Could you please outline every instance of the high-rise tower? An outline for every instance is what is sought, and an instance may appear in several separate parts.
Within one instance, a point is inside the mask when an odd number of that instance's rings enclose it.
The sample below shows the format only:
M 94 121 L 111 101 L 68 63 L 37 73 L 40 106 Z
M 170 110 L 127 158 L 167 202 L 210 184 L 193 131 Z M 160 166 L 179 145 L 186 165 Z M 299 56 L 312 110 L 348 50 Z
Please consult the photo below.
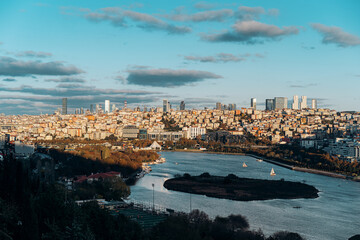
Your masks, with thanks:
M 265 106 L 265 110 L 269 111 L 274 110 L 274 99 L 266 99 Z
M 222 106 L 221 102 L 217 102 L 216 105 L 216 109 L 218 110 L 222 110 Z
M 279 110 L 286 109 L 288 104 L 288 99 L 285 97 L 275 97 L 274 100 L 274 106 L 275 110 Z
M 105 113 L 109 113 L 110 111 L 110 100 L 105 100 Z
M 252 107 L 255 111 L 256 109 L 256 98 L 251 98 L 251 109 Z
M 300 109 L 304 109 L 308 108 L 307 103 L 307 96 L 302 96 L 301 98 Z
M 313 109 L 317 109 L 317 100 L 316 99 L 312 99 L 311 108 Z
M 165 113 L 170 111 L 170 104 L 168 100 L 166 99 L 164 99 L 163 102 L 163 112 Z
M 297 95 L 295 95 L 294 94 L 293 99 L 292 109 L 296 110 L 299 109 L 299 99 Z
M 62 114 L 66 115 L 67 113 L 67 98 L 63 98 L 62 101 Z
M 185 103 L 186 102 L 182 101 L 180 103 L 180 110 L 185 110 Z

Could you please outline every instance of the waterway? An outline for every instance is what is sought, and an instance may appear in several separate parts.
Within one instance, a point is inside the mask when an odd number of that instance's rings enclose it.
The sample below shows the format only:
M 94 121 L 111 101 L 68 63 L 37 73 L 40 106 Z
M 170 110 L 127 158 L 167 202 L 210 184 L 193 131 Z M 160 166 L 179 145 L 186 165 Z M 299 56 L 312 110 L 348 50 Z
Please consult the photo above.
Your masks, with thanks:
M 250 228 L 256 230 L 260 228 L 267 236 L 275 232 L 283 230 L 297 232 L 308 240 L 341 239 L 346 239 L 356 234 L 360 234 L 360 183 L 347 180 L 294 171 L 265 162 L 259 162 L 254 158 L 247 156 L 198 153 L 170 152 L 162 152 L 162 157 L 166 157 L 166 163 L 151 166 L 152 172 L 139 180 L 136 185 L 131 187 L 130 200 L 141 201 L 152 203 L 154 198 L 155 204 L 178 211 L 188 212 L 192 209 L 198 209 L 207 213 L 210 217 L 221 216 L 227 216 L 231 214 L 240 214 L 247 217 L 250 224 Z M 244 202 L 221 199 L 167 190 L 163 185 L 164 181 L 178 174 L 188 173 L 192 175 L 198 175 L 204 172 L 208 172 L 212 175 L 225 176 L 232 173 L 240 177 L 264 179 L 279 179 L 283 178 L 288 181 L 299 181 L 315 186 L 320 192 L 320 197 L 315 199 L 273 200 Z M 276 176 L 270 176 L 271 167 L 275 170 Z M 248 167 L 242 168 L 244 161 Z

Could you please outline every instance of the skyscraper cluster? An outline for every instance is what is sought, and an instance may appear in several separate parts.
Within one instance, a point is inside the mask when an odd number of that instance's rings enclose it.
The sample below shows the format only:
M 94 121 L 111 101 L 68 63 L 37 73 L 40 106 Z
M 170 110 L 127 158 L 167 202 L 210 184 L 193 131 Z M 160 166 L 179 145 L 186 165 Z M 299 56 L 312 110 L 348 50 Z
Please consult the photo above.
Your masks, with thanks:
M 164 99 L 163 102 L 163 111 L 164 113 L 169 112 L 171 108 L 170 103 L 167 99 Z
M 224 106 L 221 102 L 217 102 L 216 105 L 215 109 L 218 110 L 236 110 L 236 104 L 232 103 L 227 104 L 229 105 L 224 104 Z
M 292 103 L 288 104 L 288 99 L 285 97 L 276 97 L 272 99 L 265 99 L 265 110 L 269 111 L 287 109 L 289 105 L 291 105 L 291 109 L 296 110 L 300 109 L 300 110 L 309 108 L 307 101 L 307 96 L 301 96 L 301 100 L 299 104 L 299 97 L 294 94 Z M 100 114 L 105 113 L 109 113 L 117 111 L 118 109 L 115 104 L 110 105 L 110 100 L 105 100 L 104 105 L 104 109 L 102 108 L 102 104 L 90 104 L 90 109 L 79 108 L 75 109 L 75 114 L 95 113 Z M 217 101 L 215 109 L 220 110 L 236 110 L 236 104 L 230 103 L 227 105 Z M 162 108 L 157 108 L 156 107 L 157 111 L 161 111 L 165 113 L 170 111 L 172 108 L 170 103 L 167 99 L 163 99 L 163 104 Z M 62 98 L 62 108 L 58 110 L 63 114 L 68 114 L 68 98 Z M 251 98 L 250 103 L 250 107 L 255 110 L 257 109 L 257 98 Z M 311 99 L 311 109 L 317 109 L 317 99 Z M 181 111 L 185 110 L 185 102 L 182 100 L 177 108 Z M 124 108 L 122 109 L 127 109 L 127 101 L 124 101 Z M 134 109 L 140 112 L 140 106 Z M 146 112 L 148 108 L 144 107 L 144 112 Z M 154 111 L 154 107 L 149 110 Z
M 285 97 L 276 97 L 273 99 L 266 99 L 265 104 L 265 110 L 269 111 L 274 110 L 279 110 L 288 108 L 288 99 Z
M 271 111 L 272 110 L 279 110 L 288 108 L 288 99 L 285 97 L 276 97 L 273 99 L 266 99 L 265 106 L 265 110 Z M 296 95 L 293 96 L 293 101 L 291 107 L 291 109 L 296 110 L 300 109 L 300 110 L 309 108 L 307 102 L 307 96 L 301 96 L 301 100 L 299 104 L 299 97 Z M 316 99 L 312 99 L 311 106 L 312 109 L 317 109 L 317 101 Z M 250 100 L 253 101 L 253 98 Z M 253 104 L 252 101 L 251 104 Z
M 169 112 L 172 107 L 170 103 L 167 99 L 163 99 L 163 111 L 164 113 Z M 185 102 L 183 101 L 181 101 L 179 106 L 179 110 L 185 110 Z
M 299 107 L 299 99 L 297 95 L 295 95 L 294 97 L 293 95 L 293 100 L 292 109 L 296 110 L 298 109 L 305 109 L 309 108 L 309 107 L 307 103 L 307 96 L 301 96 L 300 108 Z M 317 101 L 316 99 L 312 99 L 311 102 L 311 108 L 313 109 L 317 109 Z

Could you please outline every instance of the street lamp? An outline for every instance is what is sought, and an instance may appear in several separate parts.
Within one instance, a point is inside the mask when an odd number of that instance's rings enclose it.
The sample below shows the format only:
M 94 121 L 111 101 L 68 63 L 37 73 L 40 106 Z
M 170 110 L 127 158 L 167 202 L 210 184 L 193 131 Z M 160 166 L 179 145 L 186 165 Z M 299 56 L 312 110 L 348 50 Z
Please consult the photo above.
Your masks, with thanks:
M 192 204 L 191 199 L 192 201 L 191 196 L 191 192 L 190 195 L 190 214 L 192 210 Z
M 155 211 L 154 197 L 154 183 L 152 183 L 153 191 L 153 211 Z

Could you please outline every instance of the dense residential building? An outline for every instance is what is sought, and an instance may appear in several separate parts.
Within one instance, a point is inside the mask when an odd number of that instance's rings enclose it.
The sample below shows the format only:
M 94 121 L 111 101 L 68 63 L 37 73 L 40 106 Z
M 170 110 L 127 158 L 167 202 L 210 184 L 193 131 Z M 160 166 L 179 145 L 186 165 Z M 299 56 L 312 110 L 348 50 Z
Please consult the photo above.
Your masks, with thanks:
M 274 106 L 274 99 L 266 99 L 265 104 L 265 110 L 267 111 L 271 111 L 275 109 Z
M 123 138 L 134 139 L 138 138 L 139 130 L 136 126 L 130 125 L 126 126 L 125 126 L 122 131 L 122 136 Z
M 330 141 L 330 142 L 329 146 L 324 148 L 324 150 L 328 152 L 332 155 L 335 155 L 339 157 L 344 160 L 347 160 L 351 162 L 360 160 L 360 142 L 353 139 L 337 138 L 334 140 Z
M 99 104 L 98 113 L 92 114 L 88 111 L 80 115 L 69 114 L 37 115 L 28 115 L 0 116 L 0 139 L 18 140 L 27 142 L 65 139 L 100 140 L 111 136 L 119 138 L 138 139 L 150 139 L 158 141 L 176 141 L 182 137 L 195 138 L 209 132 L 207 139 L 219 139 L 226 142 L 235 143 L 244 136 L 251 135 L 271 140 L 274 144 L 279 143 L 296 143 L 307 148 L 311 147 L 320 149 L 328 145 L 330 140 L 336 137 L 348 138 L 357 143 L 360 138 L 360 114 L 355 112 L 339 112 L 327 109 L 308 109 L 299 110 L 285 109 L 284 100 L 280 109 L 263 111 L 250 108 L 243 108 L 239 110 L 215 110 L 217 109 L 178 111 L 171 109 L 163 114 L 163 108 L 153 108 L 148 112 L 144 112 L 137 108 L 134 110 L 124 109 L 104 115 Z M 164 120 L 171 121 L 175 131 L 166 130 Z M 267 110 L 273 106 L 272 101 L 267 101 Z M 330 154 L 336 154 L 334 149 Z M 347 157 L 343 159 L 352 160 Z M 77 109 L 79 113 L 82 111 Z
M 206 134 L 206 129 L 201 127 L 187 127 L 183 128 L 184 133 L 184 137 L 188 139 L 194 139 L 199 136 L 201 137 L 201 135 Z
M 67 98 L 63 98 L 62 101 L 62 114 L 65 115 L 67 114 Z
M 299 99 L 297 95 L 294 95 L 293 98 L 292 109 L 295 110 L 299 109 Z
M 252 107 L 255 111 L 256 109 L 256 98 L 251 98 L 251 109 Z
M 183 137 L 183 132 L 181 131 L 171 132 L 167 131 L 156 130 L 148 132 L 147 139 L 154 141 L 172 141 L 176 142 L 179 140 Z
M 288 103 L 288 99 L 285 97 L 275 97 L 274 100 L 274 110 L 278 110 L 287 109 Z
M 301 98 L 300 109 L 304 109 L 308 108 L 307 103 L 307 96 L 302 96 Z

